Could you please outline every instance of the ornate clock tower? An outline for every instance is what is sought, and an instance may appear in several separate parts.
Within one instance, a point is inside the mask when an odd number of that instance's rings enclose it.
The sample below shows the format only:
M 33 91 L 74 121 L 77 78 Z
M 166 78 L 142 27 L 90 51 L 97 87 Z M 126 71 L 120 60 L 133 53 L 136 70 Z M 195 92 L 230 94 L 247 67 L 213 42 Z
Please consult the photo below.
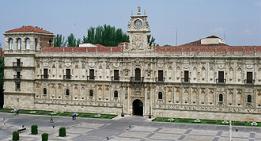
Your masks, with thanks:
M 132 15 L 128 25 L 128 31 L 129 39 L 130 43 L 128 49 L 130 51 L 135 51 L 139 52 L 151 50 L 151 49 L 148 44 L 148 35 L 150 35 L 150 30 L 148 22 L 147 17 L 146 15 L 141 13 L 141 9 L 139 6 L 136 15 Z

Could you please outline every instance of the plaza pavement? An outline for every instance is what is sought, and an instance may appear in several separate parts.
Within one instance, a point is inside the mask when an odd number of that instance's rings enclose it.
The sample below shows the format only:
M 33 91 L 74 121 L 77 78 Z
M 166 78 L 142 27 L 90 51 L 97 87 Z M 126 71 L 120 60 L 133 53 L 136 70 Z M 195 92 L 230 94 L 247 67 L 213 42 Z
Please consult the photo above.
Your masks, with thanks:
M 20 115 L 16 116 L 14 114 L 6 113 L 0 113 L 0 141 L 7 141 L 11 140 L 11 136 L 13 131 L 20 129 L 23 124 L 28 129 L 19 135 L 22 141 L 41 141 L 41 134 L 45 132 L 49 134 L 49 141 L 103 141 L 107 140 L 114 141 L 228 141 L 229 133 L 228 128 L 230 127 L 226 126 L 208 125 L 182 124 L 164 123 L 152 122 L 148 119 L 141 117 L 123 117 L 125 118 L 118 117 L 112 120 L 79 118 L 73 121 L 70 117 L 54 117 L 54 124 L 50 122 L 50 117 L 46 116 Z M 233 141 L 261 141 L 261 128 L 251 127 L 233 127 Z M 33 123 L 38 125 L 39 135 L 30 135 L 30 127 Z M 67 128 L 67 137 L 58 137 L 58 129 L 63 126 Z

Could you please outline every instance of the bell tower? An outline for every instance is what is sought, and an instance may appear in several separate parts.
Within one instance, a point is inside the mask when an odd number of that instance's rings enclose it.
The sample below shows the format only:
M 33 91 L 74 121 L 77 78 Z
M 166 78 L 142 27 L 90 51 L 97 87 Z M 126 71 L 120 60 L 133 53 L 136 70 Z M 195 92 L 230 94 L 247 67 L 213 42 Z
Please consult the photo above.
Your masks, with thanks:
M 135 15 L 132 15 L 128 25 L 128 29 L 129 41 L 130 41 L 128 50 L 131 51 L 141 52 L 151 50 L 148 44 L 148 35 L 150 35 L 150 29 L 147 16 L 145 15 L 145 11 L 143 15 L 140 7 L 138 7 L 137 12 Z

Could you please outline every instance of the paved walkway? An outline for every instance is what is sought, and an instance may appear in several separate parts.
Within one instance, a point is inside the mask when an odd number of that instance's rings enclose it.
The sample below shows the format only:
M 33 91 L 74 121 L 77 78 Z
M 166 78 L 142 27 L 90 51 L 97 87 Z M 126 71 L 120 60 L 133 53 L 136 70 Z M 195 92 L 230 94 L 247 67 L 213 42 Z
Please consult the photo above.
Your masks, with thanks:
M 28 141 L 32 141 L 41 140 L 41 134 L 45 132 L 49 134 L 49 141 L 102 141 L 106 140 L 115 141 L 228 141 L 229 134 L 228 130 L 228 126 L 202 125 L 181 124 L 177 124 L 163 123 L 152 122 L 145 118 L 141 117 L 128 117 L 111 120 L 87 119 L 82 118 L 72 122 L 71 118 L 63 117 L 54 117 L 54 124 L 50 123 L 50 117 L 39 116 L 25 115 L 14 116 L 13 114 L 4 113 L 0 113 L 0 141 L 7 141 L 11 140 L 11 136 L 12 132 L 18 129 L 23 125 L 28 129 L 20 134 L 21 140 Z M 233 141 L 261 141 L 261 128 L 241 127 L 234 127 L 233 132 Z M 63 138 L 58 136 L 58 129 L 63 126 L 66 127 L 68 136 Z M 37 123 L 39 131 L 39 135 L 30 135 L 30 126 Z M 53 129 L 53 124 L 55 126 Z M 237 129 L 239 131 L 234 131 Z M 2 120 L 5 119 L 5 122 Z

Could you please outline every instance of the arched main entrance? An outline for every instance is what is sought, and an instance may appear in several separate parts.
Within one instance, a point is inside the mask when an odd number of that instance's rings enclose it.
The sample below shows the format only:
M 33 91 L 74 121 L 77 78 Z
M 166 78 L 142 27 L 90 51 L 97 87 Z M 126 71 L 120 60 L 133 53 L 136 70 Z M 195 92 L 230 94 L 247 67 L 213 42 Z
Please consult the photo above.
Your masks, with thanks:
M 141 100 L 137 99 L 135 100 L 134 100 L 132 105 L 133 109 L 133 115 L 143 116 L 143 104 Z

